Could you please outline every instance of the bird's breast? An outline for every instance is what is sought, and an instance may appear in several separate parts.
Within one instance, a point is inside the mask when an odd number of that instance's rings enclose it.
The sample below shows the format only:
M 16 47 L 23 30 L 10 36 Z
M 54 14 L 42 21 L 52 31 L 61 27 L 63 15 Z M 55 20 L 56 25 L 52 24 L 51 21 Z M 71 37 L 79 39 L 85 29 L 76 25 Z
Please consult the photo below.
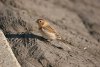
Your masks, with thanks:
M 47 39 L 54 39 L 52 40 L 56 39 L 56 37 L 55 33 L 53 33 L 43 29 L 41 29 L 40 32 L 44 38 L 45 37 Z

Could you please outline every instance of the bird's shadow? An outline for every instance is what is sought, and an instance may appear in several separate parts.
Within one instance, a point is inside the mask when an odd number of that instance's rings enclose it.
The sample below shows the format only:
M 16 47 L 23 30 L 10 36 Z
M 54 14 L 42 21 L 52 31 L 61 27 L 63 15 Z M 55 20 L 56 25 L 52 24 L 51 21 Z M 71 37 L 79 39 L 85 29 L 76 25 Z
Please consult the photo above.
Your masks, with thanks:
M 48 42 L 47 39 L 43 38 L 42 36 L 36 35 L 32 33 L 26 33 L 16 34 L 8 33 L 10 34 L 5 34 L 6 38 L 28 38 L 39 39 L 40 41 L 44 41 Z
M 9 38 L 13 38 L 17 39 L 15 38 L 20 39 L 21 38 L 25 39 L 34 38 L 32 39 L 37 39 L 47 44 L 51 44 L 50 45 L 59 49 L 63 49 L 63 48 L 56 46 L 46 39 L 41 36 L 31 33 L 27 33 L 15 34 L 9 33 L 11 34 L 5 34 L 6 38 L 11 39 Z

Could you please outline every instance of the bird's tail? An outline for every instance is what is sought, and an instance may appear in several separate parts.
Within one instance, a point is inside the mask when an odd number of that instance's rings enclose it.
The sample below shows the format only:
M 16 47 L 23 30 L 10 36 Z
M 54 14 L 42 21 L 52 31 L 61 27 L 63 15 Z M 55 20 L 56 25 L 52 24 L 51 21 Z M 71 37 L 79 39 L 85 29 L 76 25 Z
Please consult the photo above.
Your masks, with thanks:
M 62 42 L 70 44 L 69 43 L 68 41 L 64 39 L 60 36 L 57 34 L 56 33 L 57 39 L 57 40 Z

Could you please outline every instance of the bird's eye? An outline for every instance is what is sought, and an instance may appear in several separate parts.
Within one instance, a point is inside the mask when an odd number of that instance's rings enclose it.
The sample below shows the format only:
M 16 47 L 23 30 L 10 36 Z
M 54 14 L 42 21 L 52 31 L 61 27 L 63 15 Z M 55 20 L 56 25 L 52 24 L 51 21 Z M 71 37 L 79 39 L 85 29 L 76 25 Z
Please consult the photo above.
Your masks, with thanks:
M 41 20 L 38 22 L 43 22 Z

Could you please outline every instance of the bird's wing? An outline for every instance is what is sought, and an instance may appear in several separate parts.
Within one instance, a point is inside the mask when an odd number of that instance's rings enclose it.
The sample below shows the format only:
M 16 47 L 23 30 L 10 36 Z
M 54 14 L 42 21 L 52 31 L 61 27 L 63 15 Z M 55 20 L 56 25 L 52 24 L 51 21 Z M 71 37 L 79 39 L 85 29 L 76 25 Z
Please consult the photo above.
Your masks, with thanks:
M 56 33 L 54 29 L 48 25 L 49 26 L 43 27 L 43 29 L 52 33 Z
M 62 39 L 61 38 L 57 32 L 51 27 L 49 25 L 43 28 L 43 29 L 52 33 L 56 33 L 54 34 L 56 35 L 58 39 Z

